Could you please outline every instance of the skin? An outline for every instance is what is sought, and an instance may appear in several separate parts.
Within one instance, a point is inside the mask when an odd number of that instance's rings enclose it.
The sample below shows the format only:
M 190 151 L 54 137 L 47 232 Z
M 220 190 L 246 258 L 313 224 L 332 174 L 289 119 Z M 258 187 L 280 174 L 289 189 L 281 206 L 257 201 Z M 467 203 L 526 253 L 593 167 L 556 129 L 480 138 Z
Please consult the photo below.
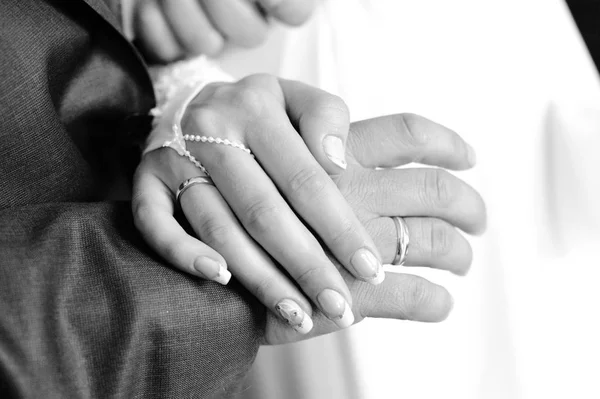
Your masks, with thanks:
M 186 133 L 196 131 L 211 135 L 211 131 L 245 143 L 255 152 L 256 159 L 227 146 L 198 143 L 191 150 L 211 173 L 216 186 L 198 185 L 191 187 L 181 199 L 182 211 L 199 240 L 183 230 L 174 216 L 173 194 L 182 180 L 199 175 L 198 169 L 167 147 L 145 154 L 135 177 L 133 207 L 136 224 L 150 245 L 175 267 L 200 277 L 210 277 L 193 268 L 199 255 L 227 265 L 232 274 L 271 311 L 283 299 L 292 299 L 313 319 L 315 326 L 309 336 L 339 328 L 329 319 L 336 320 L 320 305 L 317 296 L 325 289 L 336 290 L 353 308 L 356 321 L 366 316 L 403 318 L 413 320 L 438 321 L 444 318 L 451 307 L 451 299 L 446 290 L 414 276 L 389 275 L 378 290 L 361 281 L 350 260 L 356 250 L 368 247 L 386 264 L 394 258 L 396 231 L 390 216 L 403 216 L 408 226 L 411 242 L 407 264 L 447 270 L 460 275 L 466 274 L 472 259 L 471 246 L 456 228 L 472 234 L 481 233 L 485 227 L 485 207 L 479 194 L 464 182 L 442 169 L 423 168 L 389 169 L 412 162 L 459 170 L 474 166 L 474 152 L 454 131 L 415 115 L 396 115 L 355 123 L 348 129 L 348 111 L 339 98 L 302 84 L 260 75 L 236 83 L 213 85 L 199 95 L 184 117 L 183 129 Z M 298 335 L 274 311 L 270 313 L 265 342 L 278 343 L 299 340 Z M 344 170 L 331 163 L 323 152 L 322 139 L 331 134 L 342 134 L 348 167 Z M 394 296 L 392 303 L 379 303 L 371 298 L 382 300 Z M 301 184 L 289 184 L 296 176 L 303 176 Z
M 308 19 L 315 6 L 314 0 L 259 0 L 255 2 L 248 0 L 135 0 L 133 19 L 134 33 L 150 59 L 157 62 L 167 63 L 181 58 L 203 54 L 213 56 L 219 53 L 228 45 L 247 47 L 254 47 L 260 44 L 266 39 L 269 25 L 268 19 L 272 18 L 286 25 L 300 25 Z

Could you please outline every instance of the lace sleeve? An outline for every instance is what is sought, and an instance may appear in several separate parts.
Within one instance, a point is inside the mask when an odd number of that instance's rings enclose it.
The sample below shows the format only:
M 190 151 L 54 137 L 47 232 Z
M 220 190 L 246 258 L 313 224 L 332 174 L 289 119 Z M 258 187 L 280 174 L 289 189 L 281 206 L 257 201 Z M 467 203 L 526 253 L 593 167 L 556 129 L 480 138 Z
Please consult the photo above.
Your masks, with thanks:
M 169 147 L 177 151 L 180 155 L 189 157 L 183 137 L 181 126 L 181 120 L 189 103 L 195 98 L 206 85 L 213 82 L 222 81 L 230 82 L 234 79 L 225 73 L 216 65 L 203 56 L 177 62 L 162 67 L 151 68 L 150 72 L 152 77 L 157 104 L 150 112 L 154 118 L 151 132 L 144 146 L 143 154 L 147 153 L 161 147 Z

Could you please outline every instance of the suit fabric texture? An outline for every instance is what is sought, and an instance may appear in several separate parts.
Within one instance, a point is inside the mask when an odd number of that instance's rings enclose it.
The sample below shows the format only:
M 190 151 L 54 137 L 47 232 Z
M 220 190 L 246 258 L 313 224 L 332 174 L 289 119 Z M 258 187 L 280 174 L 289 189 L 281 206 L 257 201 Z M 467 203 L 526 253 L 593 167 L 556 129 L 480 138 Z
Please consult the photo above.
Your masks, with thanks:
M 121 34 L 112 11 L 103 1 L 0 0 L 0 177 L 0 382 L 1 398 L 54 398 L 233 397 L 257 352 L 264 321 L 264 310 L 239 286 L 225 287 L 180 273 L 163 262 L 144 243 L 134 226 L 126 192 L 139 152 L 138 141 L 147 131 L 147 123 L 132 123 L 154 106 L 152 87 L 144 65 L 136 51 Z

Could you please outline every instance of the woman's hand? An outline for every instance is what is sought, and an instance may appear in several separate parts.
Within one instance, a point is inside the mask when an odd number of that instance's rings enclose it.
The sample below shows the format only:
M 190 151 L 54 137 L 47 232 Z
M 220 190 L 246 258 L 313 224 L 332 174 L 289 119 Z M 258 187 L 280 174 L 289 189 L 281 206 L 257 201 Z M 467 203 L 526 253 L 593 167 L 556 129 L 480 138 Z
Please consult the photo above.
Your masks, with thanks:
M 202 54 L 217 55 L 227 43 L 239 46 L 252 47 L 259 45 L 265 40 L 268 29 L 267 16 L 271 16 L 283 23 L 291 25 L 299 25 L 308 19 L 315 5 L 313 0 L 135 0 L 133 27 L 136 36 L 150 57 L 159 62 L 169 62 L 184 57 Z
M 180 206 L 198 240 L 185 232 L 174 218 L 173 195 L 182 181 L 202 175 L 200 169 L 171 149 L 163 148 L 145 154 L 137 172 L 134 185 L 133 207 L 136 224 L 150 245 L 172 265 L 197 276 L 224 282 L 226 264 L 241 283 L 265 305 L 289 322 L 301 333 L 311 329 L 312 302 L 342 328 L 352 324 L 351 297 L 341 276 L 322 248 L 321 243 L 357 278 L 377 285 L 384 277 L 379 253 L 372 240 L 328 174 L 339 175 L 346 167 L 344 146 L 349 128 L 349 115 L 344 103 L 338 98 L 308 85 L 257 74 L 235 83 L 212 84 L 204 88 L 188 107 L 182 121 L 183 134 L 210 136 L 242 143 L 251 149 L 255 157 L 229 145 L 187 141 L 187 150 L 204 165 L 215 185 L 200 184 L 192 186 L 180 196 Z
M 181 207 L 194 232 L 203 242 L 187 234 L 173 217 L 174 209 L 172 195 L 182 181 L 201 174 L 192 164 L 169 149 L 157 150 L 145 155 L 136 175 L 133 206 L 136 223 L 150 245 L 168 261 L 180 269 L 204 278 L 222 279 L 226 259 L 230 269 L 240 282 L 270 309 L 298 331 L 305 333 L 311 326 L 312 302 L 341 328 L 352 324 L 353 316 L 349 310 L 352 298 L 342 278 L 322 249 L 313 232 L 320 238 L 336 259 L 357 278 L 374 283 L 382 281 L 379 252 L 350 207 L 323 169 L 329 171 L 342 189 L 348 189 L 361 170 L 378 179 L 391 178 L 406 171 L 373 171 L 355 167 L 344 173 L 345 159 L 343 146 L 348 130 L 348 115 L 343 103 L 337 98 L 305 85 L 260 75 L 245 79 L 235 84 L 212 85 L 203 90 L 186 112 L 183 123 L 185 133 L 220 137 L 245 143 L 255 152 L 256 160 L 238 149 L 222 145 L 192 142 L 189 148 L 210 172 L 216 186 L 198 185 L 192 187 L 181 196 Z M 395 119 L 398 137 L 389 136 L 389 127 L 381 126 L 381 134 L 366 140 L 349 155 L 357 157 L 375 148 L 375 157 L 391 153 L 379 166 L 387 167 L 413 160 L 458 169 L 472 166 L 471 148 L 450 130 L 416 117 Z M 411 212 L 448 220 L 431 225 L 437 231 L 450 223 L 469 231 L 472 221 L 469 214 L 456 213 L 432 203 L 431 209 L 420 207 L 401 209 L 397 216 L 411 216 Z M 403 183 L 407 190 L 416 188 L 417 181 L 406 181 L 407 177 L 424 178 L 443 187 L 447 175 L 430 169 L 408 174 Z M 417 133 L 432 138 L 425 153 L 411 153 L 398 146 L 400 142 L 410 143 L 417 139 Z M 481 199 L 472 189 L 465 188 L 455 201 L 471 206 Z M 392 181 L 369 188 L 369 193 L 378 193 L 393 188 Z M 375 195 L 357 210 L 386 203 Z M 415 230 L 415 223 L 428 223 L 432 220 L 406 219 L 410 229 Z M 419 252 L 411 249 L 411 260 L 427 264 L 429 257 L 414 258 Z M 400 130 L 406 120 L 418 122 L 413 129 Z M 469 263 L 469 259 L 452 265 L 460 270 L 460 265 Z M 455 179 L 450 182 L 459 187 L 467 186 Z M 310 301 L 306 300 L 294 283 L 299 285 Z M 437 262 L 431 266 L 443 268 L 445 264 Z M 277 262 L 283 266 L 288 276 L 278 267 Z M 372 223 L 374 213 L 365 219 Z
M 410 245 L 406 261 L 406 266 L 423 266 L 450 271 L 458 275 L 466 275 L 472 260 L 472 251 L 469 243 L 456 229 L 473 234 L 483 233 L 486 223 L 485 206 L 479 194 L 469 186 L 443 169 L 413 168 L 374 170 L 378 167 L 387 168 L 417 162 L 453 169 L 464 169 L 475 163 L 474 153 L 466 143 L 450 130 L 416 115 L 389 116 L 351 124 L 347 144 L 348 169 L 335 179 L 339 188 L 373 238 L 383 257 L 384 263 L 391 263 L 397 251 L 397 231 L 391 217 L 402 216 L 408 227 Z M 353 307 L 356 323 L 366 317 L 394 318 L 413 321 L 436 322 L 445 320 L 454 303 L 447 290 L 420 277 L 408 274 L 388 273 L 384 282 L 377 286 L 364 284 L 337 265 L 353 296 Z M 294 342 L 335 331 L 338 327 L 316 310 L 313 314 L 314 327 L 310 334 L 303 336 L 294 333 L 269 312 L 265 334 L 265 344 L 276 344 Z

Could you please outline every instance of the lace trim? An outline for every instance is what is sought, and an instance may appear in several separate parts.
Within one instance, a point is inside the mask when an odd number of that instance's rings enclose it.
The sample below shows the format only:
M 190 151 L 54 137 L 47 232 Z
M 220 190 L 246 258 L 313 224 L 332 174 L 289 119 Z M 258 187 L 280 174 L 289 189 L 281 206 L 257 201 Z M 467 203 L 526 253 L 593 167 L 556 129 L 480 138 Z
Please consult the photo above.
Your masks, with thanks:
M 157 106 L 151 110 L 150 114 L 154 116 L 153 127 L 144 147 L 143 154 L 162 147 L 169 147 L 175 150 L 180 156 L 185 156 L 197 166 L 206 171 L 197 160 L 191 156 L 187 150 L 181 126 L 181 120 L 189 104 L 201 91 L 207 84 L 219 81 L 231 82 L 233 79 L 205 57 L 201 56 L 192 59 L 176 62 L 165 67 L 155 68 L 150 71 L 154 85 L 154 89 L 157 102 Z

